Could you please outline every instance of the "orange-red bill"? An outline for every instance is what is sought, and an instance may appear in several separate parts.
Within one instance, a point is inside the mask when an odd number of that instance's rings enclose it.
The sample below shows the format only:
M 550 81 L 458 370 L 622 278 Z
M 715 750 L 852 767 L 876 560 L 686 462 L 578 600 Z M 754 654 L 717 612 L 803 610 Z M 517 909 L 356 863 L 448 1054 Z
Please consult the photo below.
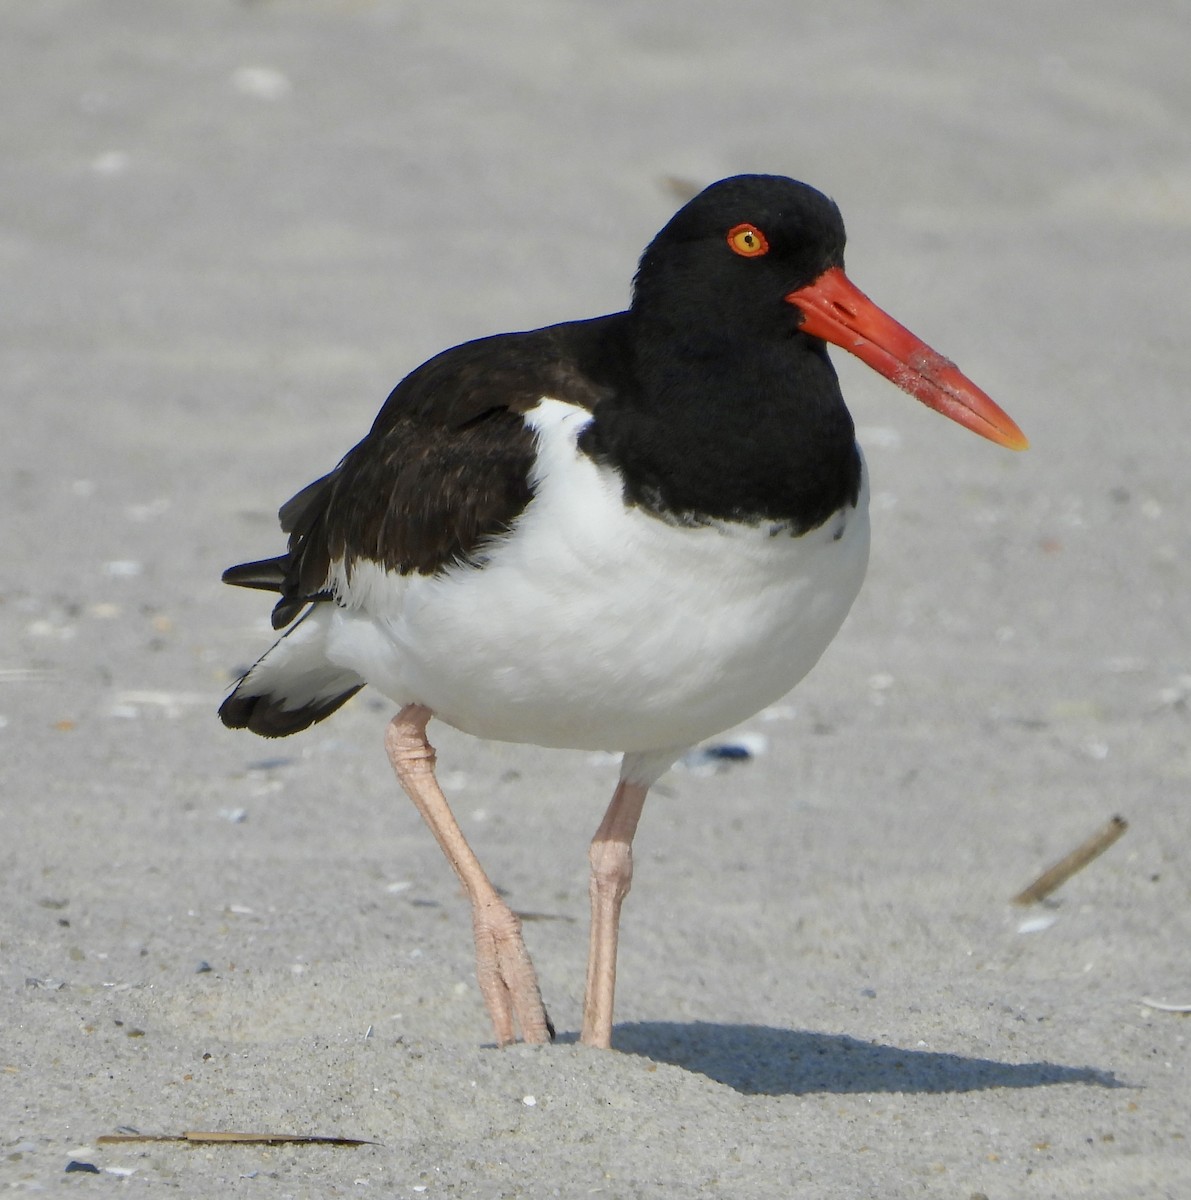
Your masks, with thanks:
M 949 360 L 944 358 L 882 310 L 849 281 L 840 267 L 829 269 L 811 283 L 784 297 L 803 313 L 802 331 L 844 348 L 928 406 L 991 441 L 1015 450 L 1026 449 L 1029 442 L 1015 422 L 985 393 L 973 383 Z

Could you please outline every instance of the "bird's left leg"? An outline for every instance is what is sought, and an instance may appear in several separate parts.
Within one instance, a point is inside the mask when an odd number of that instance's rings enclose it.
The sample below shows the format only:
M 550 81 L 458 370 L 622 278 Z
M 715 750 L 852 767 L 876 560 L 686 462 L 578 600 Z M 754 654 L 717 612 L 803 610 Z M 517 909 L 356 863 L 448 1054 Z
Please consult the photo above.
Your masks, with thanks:
M 432 710 L 420 705 L 406 705 L 390 723 L 385 734 L 386 750 L 401 786 L 416 805 L 468 894 L 472 907 L 479 987 L 494 1027 L 496 1041 L 502 1046 L 515 1040 L 515 1022 L 526 1042 L 541 1043 L 553 1039 L 554 1032 L 542 1002 L 536 975 L 520 932 L 520 921 L 496 891 L 458 825 L 437 782 L 434 771 L 435 753 L 425 734 Z
M 619 919 L 622 903 L 630 888 L 633 870 L 631 846 L 649 786 L 622 777 L 603 820 L 591 844 L 589 854 L 591 864 L 590 891 L 592 916 L 581 1043 L 598 1048 L 610 1048 L 615 985 Z

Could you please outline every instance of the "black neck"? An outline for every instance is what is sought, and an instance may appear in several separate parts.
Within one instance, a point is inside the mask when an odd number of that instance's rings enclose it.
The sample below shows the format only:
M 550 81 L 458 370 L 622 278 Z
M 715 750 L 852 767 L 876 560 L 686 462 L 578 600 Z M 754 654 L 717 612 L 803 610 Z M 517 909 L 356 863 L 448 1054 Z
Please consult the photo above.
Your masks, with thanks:
M 582 451 L 617 468 L 625 481 L 626 499 L 668 520 L 696 524 L 714 520 L 748 523 L 769 522 L 789 527 L 795 535 L 820 526 L 841 508 L 857 503 L 862 468 L 852 423 L 823 343 L 792 332 L 788 336 L 738 339 L 709 328 L 654 328 L 635 311 L 608 327 L 604 358 L 626 367 L 579 440 Z

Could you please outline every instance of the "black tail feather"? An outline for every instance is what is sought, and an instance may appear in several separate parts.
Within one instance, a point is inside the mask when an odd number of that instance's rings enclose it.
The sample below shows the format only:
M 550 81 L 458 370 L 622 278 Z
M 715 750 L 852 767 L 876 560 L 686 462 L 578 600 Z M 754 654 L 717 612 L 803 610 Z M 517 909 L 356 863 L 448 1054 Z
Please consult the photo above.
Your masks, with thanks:
M 228 728 L 247 729 L 263 737 L 282 737 L 302 731 L 330 716 L 360 690 L 364 684 L 352 687 L 341 694 L 296 708 L 285 708 L 275 696 L 256 694 L 242 694 L 239 687 L 228 696 L 219 709 L 219 717 Z
M 289 555 L 284 555 L 279 557 L 236 565 L 225 570 L 221 577 L 223 582 L 230 585 L 282 593 L 286 577 Z
M 275 558 L 236 565 L 225 570 L 221 576 L 222 581 L 230 585 L 279 593 L 281 597 L 272 611 L 271 620 L 274 629 L 280 629 L 290 624 L 308 604 L 333 599 L 331 592 L 320 592 L 308 595 L 292 592 L 292 558 L 289 554 Z

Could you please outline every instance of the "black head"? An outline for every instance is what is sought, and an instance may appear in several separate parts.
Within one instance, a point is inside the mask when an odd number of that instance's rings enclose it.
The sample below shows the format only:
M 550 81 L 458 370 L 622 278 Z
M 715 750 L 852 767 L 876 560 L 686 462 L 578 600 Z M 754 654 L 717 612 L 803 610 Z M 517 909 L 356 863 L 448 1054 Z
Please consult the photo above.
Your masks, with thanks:
M 835 267 L 842 267 L 845 235 L 840 211 L 829 198 L 806 184 L 782 176 L 740 175 L 712 184 L 679 210 L 643 253 L 635 281 L 633 309 L 638 316 L 688 327 L 714 328 L 722 335 L 735 331 L 747 335 L 788 333 L 797 328 L 802 316 L 784 297 Z

